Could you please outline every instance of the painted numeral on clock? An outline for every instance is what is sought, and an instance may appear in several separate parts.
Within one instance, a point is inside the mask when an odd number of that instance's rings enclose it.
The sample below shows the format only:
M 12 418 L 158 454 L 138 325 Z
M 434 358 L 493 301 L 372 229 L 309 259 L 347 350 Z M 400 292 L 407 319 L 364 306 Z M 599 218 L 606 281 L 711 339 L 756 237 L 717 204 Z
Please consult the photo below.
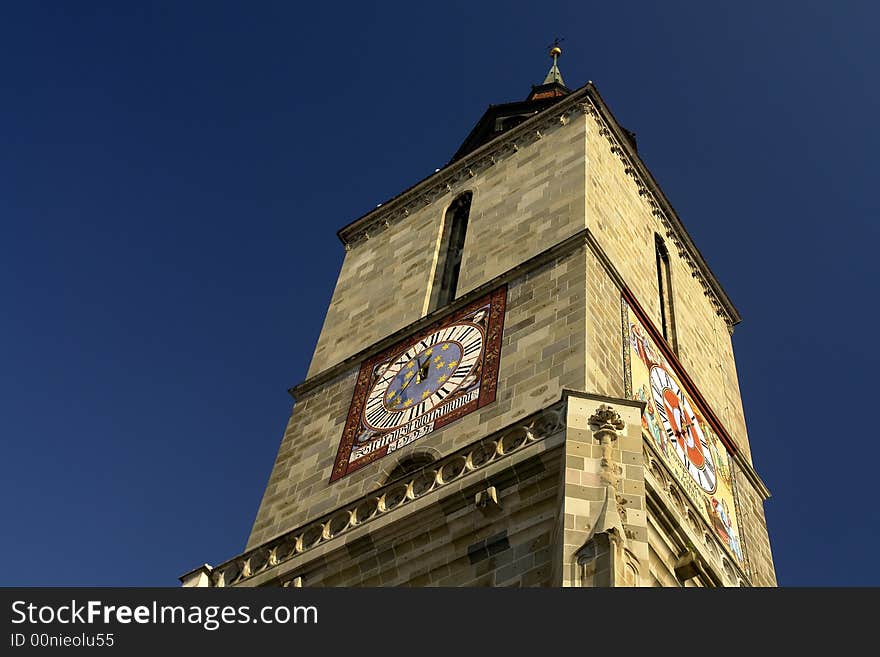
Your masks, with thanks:
M 452 392 L 456 386 L 451 386 L 448 384 L 444 384 L 435 394 L 435 396 L 439 395 L 440 400 Z
M 469 371 L 469 367 L 460 367 L 449 377 L 448 381 L 456 386 L 462 382 L 466 376 Z
M 385 414 L 383 406 L 378 406 L 380 407 L 374 409 L 370 412 L 366 413 L 365 418 L 371 425 L 376 426 Z
M 467 356 L 471 354 L 477 353 L 481 350 L 482 346 L 482 340 L 476 341 L 472 343 L 465 348 L 463 352 L 463 356 Z
M 370 411 L 381 405 L 383 401 L 383 395 L 377 395 L 368 401 L 366 408 L 366 412 Z
M 462 343 L 466 342 L 470 339 L 472 339 L 468 337 L 474 334 L 475 339 L 479 335 L 481 335 L 480 331 L 476 328 L 471 326 L 458 327 L 460 328 L 454 333 L 456 340 Z
M 425 407 L 425 402 L 422 402 L 417 405 L 411 408 L 408 412 L 406 418 L 406 422 L 410 421 L 416 417 L 420 416 L 423 412 Z

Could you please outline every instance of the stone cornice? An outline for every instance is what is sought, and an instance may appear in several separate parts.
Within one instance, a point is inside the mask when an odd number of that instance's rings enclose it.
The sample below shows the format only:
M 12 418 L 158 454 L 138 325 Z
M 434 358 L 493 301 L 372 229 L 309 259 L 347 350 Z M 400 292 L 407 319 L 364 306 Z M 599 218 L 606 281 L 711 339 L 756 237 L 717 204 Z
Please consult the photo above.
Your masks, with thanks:
M 509 464 L 541 447 L 540 443 L 562 432 L 565 427 L 563 402 L 558 402 L 451 454 L 345 504 L 317 519 L 271 539 L 209 570 L 210 585 L 217 587 L 240 585 L 259 575 L 270 572 L 286 562 L 295 564 L 311 552 L 318 552 L 323 546 L 331 544 L 343 545 L 347 534 L 360 527 L 372 524 L 384 517 L 399 519 L 399 510 L 433 494 L 459 494 L 467 483 L 477 483 L 490 467 L 501 462 Z
M 313 390 L 334 379 L 371 356 L 382 351 L 410 335 L 455 312 L 477 298 L 504 284 L 512 281 L 556 259 L 567 255 L 582 247 L 586 242 L 589 232 L 584 229 L 541 253 L 501 274 L 493 279 L 456 299 L 453 303 L 429 314 L 402 328 L 376 343 L 369 346 L 292 387 L 287 390 L 294 399 L 299 399 Z
M 699 279 L 705 294 L 712 302 L 718 315 L 724 317 L 730 331 L 742 318 L 684 227 L 676 212 L 593 84 L 589 82 L 559 102 L 416 184 L 338 231 L 338 236 L 348 250 L 366 242 L 372 236 L 449 193 L 465 189 L 468 180 L 541 139 L 552 131 L 568 124 L 578 111 L 592 116 L 600 126 L 600 133 L 608 142 L 609 148 L 621 161 L 627 174 L 633 178 L 639 192 L 650 204 L 652 213 L 662 222 L 667 238 L 671 240 L 680 255 L 690 266 L 693 277 Z
M 739 453 L 734 456 L 734 462 L 738 465 L 748 481 L 763 500 L 768 500 L 771 496 L 771 492 L 752 465 L 747 461 L 745 457 Z
M 572 116 L 582 111 L 581 105 L 586 97 L 588 85 L 461 158 L 451 163 L 339 230 L 337 234 L 348 250 L 362 244 L 392 224 L 404 219 L 412 213 L 434 202 L 448 193 L 463 189 L 467 181 L 505 159 L 515 155 L 520 150 L 540 140 L 552 130 L 568 124 Z
M 294 386 L 287 390 L 294 399 L 300 399 L 357 366 L 366 359 L 433 323 L 441 320 L 482 295 L 501 285 L 511 282 L 537 269 L 558 258 L 564 257 L 587 245 L 598 258 L 619 289 L 630 289 L 589 229 L 583 229 L 554 246 L 509 270 L 464 295 L 451 304 L 432 313 L 398 330 L 382 340 L 367 347 Z M 733 458 L 747 479 L 763 499 L 768 499 L 771 493 L 754 468 L 734 443 Z M 679 364 L 680 371 L 686 371 L 684 367 Z M 726 431 L 718 421 L 725 435 Z M 704 402 L 707 407 L 712 408 L 708 403 Z
M 716 585 L 722 585 L 723 563 L 728 563 L 733 573 L 727 573 L 728 577 L 734 576 L 746 582 L 750 582 L 747 563 L 745 568 L 730 554 L 704 516 L 698 510 L 698 502 L 693 499 L 688 490 L 677 481 L 655 446 L 643 437 L 643 454 L 645 469 L 646 496 L 649 504 L 653 493 L 655 497 L 656 511 L 653 518 L 665 528 L 670 535 L 677 535 L 686 545 L 703 556 L 706 551 L 700 544 L 693 542 L 684 528 L 689 527 L 705 545 L 712 545 L 714 555 L 711 559 L 710 568 L 717 580 Z M 681 516 L 677 519 L 671 519 L 672 508 Z
M 713 412 L 714 428 L 722 434 L 729 443 L 725 442 L 734 460 L 754 488 L 763 499 L 768 499 L 771 495 L 769 490 L 754 468 L 744 455 L 721 422 Z M 605 270 L 618 288 L 622 293 L 626 290 L 629 296 L 628 303 L 635 301 L 626 282 L 590 231 L 586 231 L 586 244 L 602 264 Z M 678 372 L 682 373 L 687 377 L 690 389 L 699 392 L 699 388 L 690 378 L 685 367 L 678 360 L 677 356 L 667 347 L 650 322 L 647 323 L 648 329 L 655 333 L 654 337 L 656 342 L 664 351 L 664 355 L 675 364 Z M 700 395 L 700 401 L 704 407 L 712 411 L 712 406 Z
M 705 557 L 705 551 L 688 536 L 680 522 L 673 514 L 659 493 L 648 484 L 649 479 L 646 475 L 646 497 L 645 505 L 650 517 L 661 531 L 665 533 L 677 546 L 688 548 L 696 553 L 702 567 L 702 573 L 706 579 L 707 584 L 712 587 L 718 588 L 726 586 L 720 573 L 724 570 L 709 564 Z
M 600 124 L 600 132 L 609 143 L 611 152 L 617 156 L 624 166 L 625 173 L 635 181 L 640 195 L 646 198 L 655 216 L 662 222 L 666 235 L 672 242 L 680 255 L 690 266 L 693 277 L 699 279 L 705 294 L 712 302 L 718 315 L 725 318 L 730 331 L 742 318 L 694 243 L 671 204 L 628 138 L 592 83 L 588 83 L 585 88 L 589 91 L 590 102 L 582 108 Z

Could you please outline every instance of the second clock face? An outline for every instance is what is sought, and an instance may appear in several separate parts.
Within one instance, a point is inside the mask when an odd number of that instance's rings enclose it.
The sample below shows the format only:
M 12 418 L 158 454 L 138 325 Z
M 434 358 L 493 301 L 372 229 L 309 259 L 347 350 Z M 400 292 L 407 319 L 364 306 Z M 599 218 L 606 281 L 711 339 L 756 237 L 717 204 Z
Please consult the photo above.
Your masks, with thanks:
M 707 439 L 702 429 L 701 424 L 688 399 L 675 380 L 660 366 L 656 366 L 651 369 L 650 379 L 654 402 L 661 421 L 674 450 L 692 478 L 707 492 L 711 493 L 715 491 L 717 485 L 715 467 Z
M 644 440 L 654 448 L 659 463 L 664 464 L 673 481 L 695 504 L 694 508 L 715 531 L 716 536 L 724 543 L 740 564 L 744 563 L 744 555 L 740 541 L 733 459 L 727 445 L 718 435 L 722 428 L 704 399 L 660 334 L 637 306 L 631 305 L 625 292 L 622 299 L 621 318 L 625 343 L 624 362 L 630 377 L 625 384 L 633 398 L 645 404 L 641 417 Z
M 377 373 L 378 379 L 371 389 L 363 412 L 365 425 L 374 429 L 386 430 L 401 426 L 432 410 L 460 388 L 475 382 L 474 370 L 479 361 L 485 343 L 483 329 L 475 324 L 465 322 L 451 325 L 434 332 L 411 345 L 388 364 L 381 367 Z

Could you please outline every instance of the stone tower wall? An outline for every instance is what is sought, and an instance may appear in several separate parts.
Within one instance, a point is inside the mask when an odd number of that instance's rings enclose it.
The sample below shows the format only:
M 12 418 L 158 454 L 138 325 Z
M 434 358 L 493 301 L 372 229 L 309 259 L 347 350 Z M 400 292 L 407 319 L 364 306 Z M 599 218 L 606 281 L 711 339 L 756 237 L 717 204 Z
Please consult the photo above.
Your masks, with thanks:
M 750 457 L 727 316 L 706 287 L 704 278 L 646 184 L 646 170 L 618 140 L 619 128 L 591 102 L 570 106 L 539 125 L 526 122 L 499 144 L 491 144 L 457 166 L 463 173 L 391 221 L 375 222 L 348 249 L 305 384 L 300 387 L 246 550 L 258 548 L 382 489 L 396 464 L 416 453 L 440 460 L 567 398 L 568 436 L 540 458 L 541 469 L 518 482 L 500 469 L 496 477 L 508 502 L 496 514 L 475 508 L 467 498 L 481 487 L 471 479 L 453 513 L 445 502 L 450 490 L 436 496 L 442 510 L 424 508 L 419 520 L 409 511 L 376 522 L 369 542 L 356 529 L 351 536 L 362 546 L 341 551 L 341 542 L 312 564 L 312 584 L 377 584 L 600 585 L 605 580 L 621 585 L 735 585 L 742 579 L 724 557 L 644 444 L 641 450 L 638 403 L 627 400 L 620 294 L 627 288 L 655 326 L 660 324 L 654 235 L 665 241 L 670 257 L 678 358 L 748 461 Z M 502 284 L 508 287 L 496 401 L 330 484 L 329 479 L 362 361 L 446 313 L 442 308 L 426 319 L 446 209 L 465 190 L 473 193 L 458 289 L 459 305 Z M 761 493 L 753 478 L 737 471 L 742 535 L 748 546 L 753 584 L 775 584 Z M 596 399 L 616 400 L 627 426 L 613 447 L 595 445 L 589 418 Z M 482 540 L 485 550 L 503 531 L 511 562 L 474 560 Z M 692 551 L 702 572 L 681 579 L 689 566 L 680 561 Z M 597 515 L 615 521 L 597 531 Z M 568 394 L 581 394 L 592 401 L 572 401 Z M 279 582 L 264 574 L 252 583 Z M 393 564 L 387 551 L 398 543 Z
M 357 378 L 358 364 L 346 370 L 330 382 L 320 386 L 297 401 L 287 427 L 248 542 L 250 548 L 335 508 L 383 484 L 396 464 L 415 452 L 443 456 L 518 419 L 558 401 L 564 388 L 582 390 L 585 384 L 583 364 L 586 358 L 584 297 L 586 246 L 582 244 L 569 253 L 510 281 L 502 342 L 496 401 L 422 438 L 393 455 L 389 455 L 333 483 L 328 483 Z
M 466 177 L 438 198 L 374 233 L 366 242 L 359 243 L 346 254 L 307 376 L 311 377 L 424 316 L 438 253 L 444 215 L 455 197 L 468 190 L 473 192 L 457 296 L 461 296 L 563 241 L 584 228 L 584 118 L 552 131 L 536 142 L 496 155 L 496 163 L 472 177 Z

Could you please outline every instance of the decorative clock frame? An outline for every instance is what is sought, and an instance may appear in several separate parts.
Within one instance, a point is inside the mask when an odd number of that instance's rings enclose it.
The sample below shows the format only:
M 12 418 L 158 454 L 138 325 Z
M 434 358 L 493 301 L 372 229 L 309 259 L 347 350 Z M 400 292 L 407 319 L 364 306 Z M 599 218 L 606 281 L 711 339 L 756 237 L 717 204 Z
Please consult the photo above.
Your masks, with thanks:
M 364 361 L 361 365 L 330 479 L 330 484 L 416 441 L 495 400 L 507 291 L 503 286 Z

